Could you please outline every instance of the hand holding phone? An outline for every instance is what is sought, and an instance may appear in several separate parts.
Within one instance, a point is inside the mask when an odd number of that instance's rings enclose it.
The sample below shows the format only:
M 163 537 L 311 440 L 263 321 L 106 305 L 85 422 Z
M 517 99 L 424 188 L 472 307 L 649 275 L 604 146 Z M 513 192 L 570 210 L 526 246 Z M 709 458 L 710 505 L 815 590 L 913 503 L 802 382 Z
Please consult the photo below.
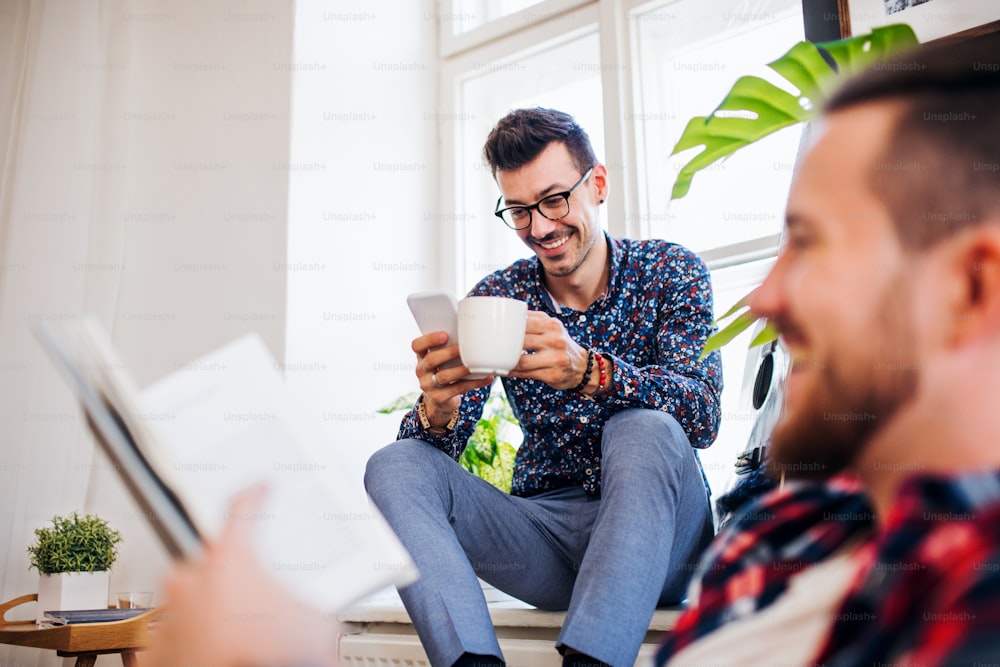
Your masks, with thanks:
M 410 294 L 407 298 L 407 303 L 422 334 L 424 335 L 443 330 L 448 336 L 448 345 L 458 344 L 458 320 L 457 301 L 451 293 L 443 290 L 433 290 Z M 441 365 L 441 369 L 461 365 L 460 357 Z M 476 380 L 486 378 L 488 374 L 472 374 L 461 378 L 465 380 Z

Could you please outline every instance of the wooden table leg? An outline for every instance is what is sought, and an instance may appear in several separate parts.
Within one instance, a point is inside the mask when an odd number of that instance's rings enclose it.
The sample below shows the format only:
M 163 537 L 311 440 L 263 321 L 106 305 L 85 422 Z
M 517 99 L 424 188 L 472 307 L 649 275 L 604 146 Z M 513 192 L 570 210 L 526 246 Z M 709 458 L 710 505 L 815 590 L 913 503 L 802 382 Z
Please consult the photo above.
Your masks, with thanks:
M 135 651 L 131 650 L 126 650 L 121 652 L 122 663 L 124 667 L 138 667 L 138 663 Z

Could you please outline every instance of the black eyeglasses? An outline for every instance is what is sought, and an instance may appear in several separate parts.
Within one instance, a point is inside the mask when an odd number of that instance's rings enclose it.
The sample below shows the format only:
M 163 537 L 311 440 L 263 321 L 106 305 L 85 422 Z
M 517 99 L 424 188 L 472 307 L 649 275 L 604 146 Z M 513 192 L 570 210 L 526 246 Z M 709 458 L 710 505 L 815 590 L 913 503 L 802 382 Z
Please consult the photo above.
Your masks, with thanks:
M 550 220 L 558 220 L 567 216 L 570 212 L 569 197 L 580 185 L 584 183 L 592 172 L 594 167 L 592 166 L 569 190 L 549 195 L 532 205 L 528 206 L 514 206 L 497 210 L 493 213 L 512 229 L 517 230 L 525 229 L 531 225 L 533 209 L 538 211 L 542 216 Z M 503 199 L 502 194 L 495 207 L 499 207 Z

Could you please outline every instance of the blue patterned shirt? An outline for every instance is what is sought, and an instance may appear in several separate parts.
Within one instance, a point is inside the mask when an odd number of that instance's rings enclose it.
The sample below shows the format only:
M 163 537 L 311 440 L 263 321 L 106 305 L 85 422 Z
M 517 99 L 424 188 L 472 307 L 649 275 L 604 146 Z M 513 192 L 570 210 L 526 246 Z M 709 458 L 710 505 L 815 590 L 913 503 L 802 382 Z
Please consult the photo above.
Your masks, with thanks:
M 469 294 L 509 297 L 527 302 L 529 308 L 559 319 L 570 336 L 579 344 L 612 359 L 614 366 L 613 387 L 591 400 L 532 379 L 501 378 L 512 408 L 525 435 L 515 461 L 511 494 L 525 496 L 563 487 L 582 485 L 588 494 L 600 494 L 601 438 L 606 421 L 617 412 L 633 407 L 667 411 L 680 423 L 694 448 L 707 448 L 715 439 L 720 422 L 721 364 L 718 352 L 697 361 L 706 338 L 714 331 L 712 293 L 708 270 L 700 259 L 684 247 L 661 240 L 636 241 L 607 238 L 611 255 L 608 290 L 583 313 L 555 303 L 542 282 L 543 270 L 536 256 L 521 260 L 482 279 Z M 489 391 L 488 387 L 464 394 L 456 427 L 438 436 L 423 430 L 414 408 L 403 419 L 398 438 L 421 438 L 456 458 L 460 457 L 481 415 Z

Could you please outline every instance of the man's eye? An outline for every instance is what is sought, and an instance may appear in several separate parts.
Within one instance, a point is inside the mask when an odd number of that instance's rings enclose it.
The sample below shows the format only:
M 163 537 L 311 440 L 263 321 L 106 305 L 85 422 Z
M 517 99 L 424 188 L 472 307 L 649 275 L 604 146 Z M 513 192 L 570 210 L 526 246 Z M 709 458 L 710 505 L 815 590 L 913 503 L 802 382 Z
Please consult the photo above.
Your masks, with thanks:
M 508 209 L 510 217 L 515 220 L 525 219 L 529 214 L 528 208 L 519 207 L 515 208 Z

